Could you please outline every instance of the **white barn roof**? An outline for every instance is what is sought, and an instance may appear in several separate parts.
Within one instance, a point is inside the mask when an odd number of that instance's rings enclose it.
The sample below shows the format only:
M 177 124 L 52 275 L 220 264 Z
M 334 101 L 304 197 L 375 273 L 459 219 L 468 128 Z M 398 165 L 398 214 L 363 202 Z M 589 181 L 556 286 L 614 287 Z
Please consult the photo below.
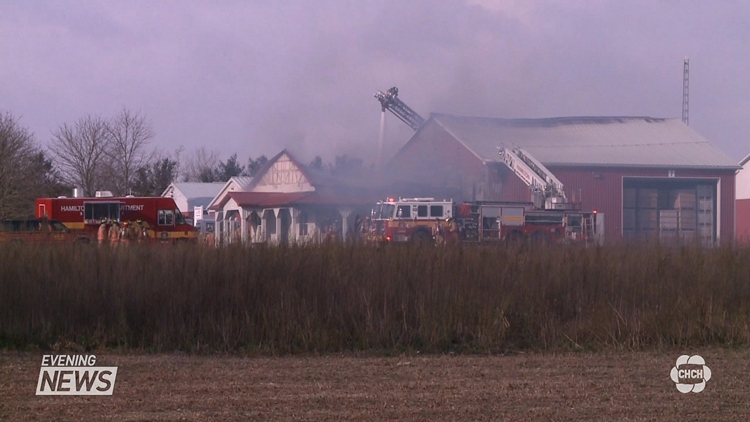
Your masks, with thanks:
M 518 146 L 526 150 L 545 165 L 574 166 L 606 166 L 739 169 L 738 164 L 692 129 L 677 119 L 670 119 L 643 117 L 572 117 L 529 119 L 507 119 L 467 117 L 433 113 L 430 117 L 483 161 L 500 161 L 497 145 Z

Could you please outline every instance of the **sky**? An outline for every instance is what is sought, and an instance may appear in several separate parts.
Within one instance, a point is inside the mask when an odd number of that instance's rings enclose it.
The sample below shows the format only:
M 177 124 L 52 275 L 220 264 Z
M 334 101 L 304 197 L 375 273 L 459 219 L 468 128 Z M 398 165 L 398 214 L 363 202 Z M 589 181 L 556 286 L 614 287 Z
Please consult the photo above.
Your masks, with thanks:
M 750 5 L 749 1 L 554 0 L 328 1 L 324 0 L 110 1 L 59 1 L 7 0 L 0 2 L 0 112 L 9 112 L 45 146 L 57 128 L 89 115 L 109 118 L 126 109 L 146 117 L 155 132 L 151 145 L 168 154 L 182 147 L 186 153 L 201 147 L 218 151 L 222 160 L 236 152 L 242 161 L 263 154 L 271 157 L 285 147 L 304 161 L 320 154 L 326 162 L 343 153 L 373 163 L 378 143 L 381 109 L 373 94 L 397 85 L 401 99 L 425 118 L 432 112 L 471 116 L 514 118 L 623 115 L 680 118 L 682 113 L 683 59 L 690 57 L 690 126 L 737 162 L 750 153 Z M 414 132 L 390 113 L 386 117 L 386 154 L 393 154 Z

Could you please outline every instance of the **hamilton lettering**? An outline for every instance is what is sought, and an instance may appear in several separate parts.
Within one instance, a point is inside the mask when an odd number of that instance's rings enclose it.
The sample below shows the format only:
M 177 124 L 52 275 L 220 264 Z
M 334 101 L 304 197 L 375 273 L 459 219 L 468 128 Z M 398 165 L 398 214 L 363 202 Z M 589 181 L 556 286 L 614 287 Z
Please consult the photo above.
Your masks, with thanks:
M 64 205 L 60 207 L 60 208 L 62 212 L 83 212 L 84 208 L 83 205 Z

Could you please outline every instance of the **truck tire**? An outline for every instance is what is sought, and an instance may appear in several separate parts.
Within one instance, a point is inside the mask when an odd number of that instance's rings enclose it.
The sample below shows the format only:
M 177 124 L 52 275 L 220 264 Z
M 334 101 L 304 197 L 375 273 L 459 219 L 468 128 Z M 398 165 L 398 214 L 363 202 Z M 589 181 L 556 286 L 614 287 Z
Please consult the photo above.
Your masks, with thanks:
M 550 236 L 546 233 L 542 231 L 537 231 L 531 234 L 530 241 L 531 245 L 535 247 L 548 246 L 552 243 Z
M 513 230 L 506 235 L 505 239 L 505 243 L 507 247 L 511 247 L 515 248 L 522 247 L 526 241 L 524 234 L 517 230 Z
M 432 244 L 433 240 L 431 234 L 423 230 L 418 230 L 411 235 L 411 242 L 415 244 L 421 245 L 425 245 Z

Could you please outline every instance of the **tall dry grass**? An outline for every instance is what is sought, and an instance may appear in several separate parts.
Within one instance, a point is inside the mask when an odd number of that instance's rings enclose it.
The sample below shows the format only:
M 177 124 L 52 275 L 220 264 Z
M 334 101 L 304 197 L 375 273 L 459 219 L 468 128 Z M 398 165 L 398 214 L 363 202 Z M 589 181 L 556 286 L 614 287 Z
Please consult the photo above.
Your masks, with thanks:
M 261 248 L 150 247 L 137 245 L 113 250 L 85 244 L 77 246 L 2 244 L 0 248 L 0 346 L 19 347 L 75 344 L 85 348 L 131 348 L 144 350 L 255 351 L 263 353 L 323 352 L 361 350 L 389 353 L 405 350 L 495 352 L 520 349 L 692 347 L 706 345 L 746 346 L 750 341 L 750 249 L 728 247 L 705 249 L 695 246 L 626 245 L 586 248 L 512 249 L 468 246 L 443 248 L 342 246 Z

